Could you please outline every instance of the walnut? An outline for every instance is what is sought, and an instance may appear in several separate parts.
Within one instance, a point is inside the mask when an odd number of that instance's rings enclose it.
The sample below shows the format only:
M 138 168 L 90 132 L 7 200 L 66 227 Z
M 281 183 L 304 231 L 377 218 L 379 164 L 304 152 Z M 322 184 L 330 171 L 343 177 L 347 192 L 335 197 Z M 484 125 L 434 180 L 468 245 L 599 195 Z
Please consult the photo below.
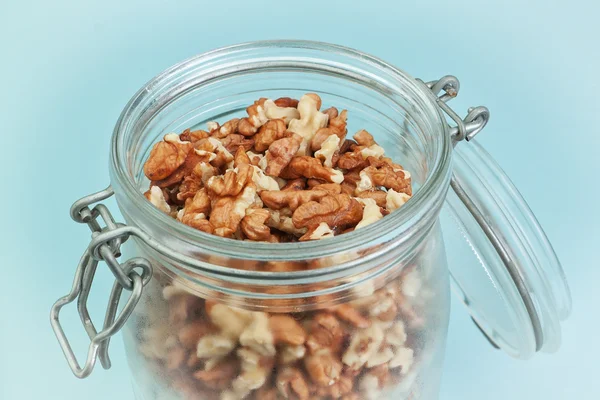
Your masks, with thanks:
M 227 137 L 228 135 L 235 134 L 237 131 L 240 119 L 234 118 L 216 129 L 210 132 L 211 136 L 221 139 Z
M 416 297 L 419 293 L 421 289 L 422 285 L 422 281 L 418 269 L 414 268 L 406 268 L 402 271 L 401 278 L 401 285 L 402 293 L 407 296 L 411 298 Z
M 308 230 L 306 234 L 299 238 L 300 241 L 316 240 L 320 240 L 334 237 L 334 231 L 324 222 L 322 222 L 318 225 L 316 225 Z
M 188 154 L 193 147 L 192 142 L 185 142 L 180 140 L 178 134 L 166 134 L 163 141 L 157 143 L 153 148 L 144 166 L 144 172 L 148 179 L 155 181 L 165 179 L 175 172 L 185 161 Z
M 248 137 L 255 135 L 258 130 L 258 128 L 253 125 L 249 118 L 244 118 L 239 121 L 238 128 L 238 132 L 242 135 Z
M 190 174 L 184 178 L 178 189 L 177 198 L 178 201 L 185 201 L 189 198 L 194 196 L 207 182 L 211 177 L 217 175 L 219 172 L 217 168 L 206 162 L 198 162 Z
M 344 143 L 347 132 L 346 126 L 347 112 L 345 109 L 339 116 L 336 109 L 335 112 L 327 113 L 329 116 L 329 124 L 326 128 L 322 128 L 317 131 L 310 142 L 311 150 L 314 151 L 321 149 L 322 145 L 330 136 L 335 135 L 339 138 L 338 145 L 339 150 L 339 143 Z
M 401 368 L 401 372 L 404 376 L 408 373 L 414 361 L 414 352 L 411 348 L 401 347 L 396 349 L 393 357 L 389 363 L 389 367 L 393 369 L 397 368 Z
M 191 174 L 197 164 L 201 162 L 208 161 L 208 157 L 199 155 L 194 151 L 190 151 L 187 156 L 183 164 L 174 172 L 163 180 L 152 181 L 152 185 L 157 186 L 163 188 L 171 188 L 179 183 L 187 176 Z
M 207 188 L 213 193 L 218 196 L 237 196 L 246 186 L 251 179 L 254 171 L 252 166 L 248 164 L 243 164 L 232 170 L 229 170 L 223 175 L 214 176 L 209 179 L 206 184 Z
M 369 312 L 372 317 L 376 317 L 382 321 L 392 321 L 396 319 L 398 312 L 398 306 L 396 303 L 396 299 L 388 293 L 382 292 L 384 293 L 378 294 L 378 301 L 371 307 Z
M 367 147 L 376 144 L 376 143 L 373 137 L 370 133 L 365 130 L 361 130 L 359 131 L 353 135 L 353 139 L 361 146 L 363 146 Z
M 367 159 L 370 157 L 379 158 L 384 155 L 385 151 L 381 146 L 375 144 L 370 146 L 369 146 L 359 150 L 360 155 L 365 159 Z
M 237 341 L 230 337 L 228 337 L 222 334 L 212 334 L 201 337 L 197 344 L 197 349 L 196 354 L 198 358 L 203 359 L 219 357 L 224 357 L 231 353 L 237 347 Z
M 240 335 L 240 344 L 250 349 L 263 356 L 274 356 L 276 352 L 274 345 L 274 338 L 270 328 L 269 318 L 266 313 L 254 312 L 252 315 L 252 321 Z
M 157 208 L 167 214 L 171 212 L 171 206 L 167 203 L 162 189 L 156 186 L 152 186 L 149 191 L 145 192 L 145 197 Z
M 330 114 L 329 123 L 329 128 L 333 130 L 340 138 L 343 143 L 347 133 L 347 114 L 348 114 L 347 110 L 343 110 L 340 114 L 333 117 Z
M 384 345 L 374 355 L 369 358 L 366 364 L 366 368 L 371 368 L 379 366 L 386 364 L 394 358 L 394 352 L 389 345 Z
M 344 333 L 340 323 L 336 317 L 329 313 L 317 313 L 314 317 L 310 325 L 309 334 L 306 343 L 307 347 L 311 353 L 324 349 L 333 353 L 338 353 L 342 348 L 344 340 Z
M 222 197 L 217 199 L 213 205 L 210 220 L 215 229 L 215 234 L 219 234 L 224 236 L 233 235 L 237 230 L 241 221 L 246 216 L 246 210 L 255 202 L 256 188 L 253 184 L 249 184 L 237 197 Z
M 233 154 L 240 148 L 243 148 L 246 152 L 253 148 L 255 141 L 253 138 L 249 139 L 240 134 L 231 134 L 221 139 L 220 139 L 223 145 L 227 151 Z
M 207 222 L 205 217 L 210 213 L 211 207 L 210 199 L 205 188 L 202 188 L 196 192 L 193 198 L 188 198 L 182 212 L 180 220 L 186 225 L 205 231 L 206 227 L 210 227 L 204 222 L 198 222 L 202 220 Z
M 411 196 L 405 193 L 401 193 L 397 192 L 393 189 L 389 189 L 386 194 L 385 206 L 389 211 L 393 211 L 397 209 L 403 205 L 409 200 Z
M 374 200 L 377 205 L 381 208 L 386 208 L 387 202 L 388 192 L 381 190 L 373 190 L 371 191 L 365 191 L 357 193 L 357 198 L 364 199 L 370 199 Z
M 264 104 L 265 112 L 266 117 L 271 120 L 278 119 L 284 120 L 285 124 L 289 124 L 291 120 L 300 118 L 300 114 L 296 107 L 282 107 L 277 105 L 274 101 L 270 100 L 266 100 Z
M 192 198 L 203 186 L 202 178 L 193 173 L 185 177 L 182 182 L 179 186 L 177 191 L 176 198 L 178 202 L 185 202 L 188 198 Z M 215 167 L 210 166 L 211 168 Z
M 277 140 L 284 138 L 286 135 L 286 131 L 287 127 L 286 122 L 282 119 L 273 119 L 264 124 L 254 138 L 255 143 L 254 146 L 255 150 L 259 152 L 263 152 L 267 150 L 271 144 Z
M 304 139 L 298 151 L 298 155 L 306 155 L 309 151 L 309 144 L 315 134 L 320 128 L 324 128 L 328 122 L 329 115 L 319 112 L 321 101 L 320 97 L 315 94 L 306 94 L 299 100 L 298 109 L 301 118 L 290 121 L 288 129 L 292 132 L 299 134 Z
M 243 148 L 238 148 L 234 154 L 233 165 L 234 168 L 238 167 L 243 164 L 251 164 L 250 158 L 246 152 Z
M 390 344 L 397 347 L 403 346 L 407 340 L 407 336 L 404 324 L 402 321 L 396 321 L 386 332 L 385 340 Z
M 251 164 L 255 166 L 258 166 L 265 157 L 263 154 L 258 154 L 248 150 L 246 153 L 249 159 Z M 262 168 L 261 168 L 261 169 L 265 170 Z
M 345 153 L 349 151 L 355 146 L 357 146 L 357 143 L 354 141 L 350 139 L 347 139 L 343 141 L 340 147 L 340 152 L 341 154 Z
M 198 141 L 209 137 L 210 133 L 203 130 L 199 130 L 191 131 L 189 128 L 185 130 L 179 135 L 181 141 L 185 142 L 185 141 L 189 142 L 194 143 Z
M 367 328 L 371 326 L 371 321 L 365 317 L 357 310 L 349 304 L 343 304 L 334 308 L 334 312 L 338 317 L 340 319 L 351 324 L 356 327 L 362 329 Z
M 265 190 L 272 191 L 280 191 L 280 186 L 278 181 L 272 177 L 266 175 L 259 167 L 252 165 L 253 171 L 252 180 L 257 188 L 257 192 L 261 192 Z
M 340 227 L 345 227 L 357 224 L 362 218 L 362 208 L 358 201 L 345 194 L 328 195 L 317 201 L 312 201 L 302 204 L 294 211 L 292 219 L 295 226 L 300 228 L 317 225 L 324 222 L 333 229 Z
M 347 152 L 342 154 L 341 154 L 337 161 L 336 166 L 339 168 L 349 170 L 366 168 L 369 165 L 367 160 L 358 152 Z
M 330 107 L 330 108 L 323 110 L 323 113 L 328 115 L 329 121 L 330 121 L 334 118 L 338 117 L 339 113 L 339 110 L 335 107 Z
M 207 387 L 214 390 L 223 390 L 229 387 L 232 380 L 239 372 L 240 368 L 240 364 L 237 360 L 230 358 L 226 358 L 208 370 L 202 370 L 195 372 L 193 376 Z
M 265 209 L 246 209 L 246 215 L 242 220 L 240 224 L 242 231 L 248 239 L 256 241 L 272 241 L 271 236 L 272 238 L 271 232 L 269 227 L 265 225 L 270 216 L 269 210 Z
M 209 303 L 207 301 L 207 312 L 213 324 L 219 328 L 222 335 L 235 339 L 237 341 L 248 325 L 252 322 L 253 316 L 251 312 L 240 309 L 228 307 L 222 304 L 214 304 L 209 307 Z
M 176 281 L 174 281 L 172 285 L 165 286 L 162 291 L 163 298 L 168 301 L 169 301 L 177 296 L 182 295 L 188 295 L 189 293 L 184 286 L 183 286 Z
M 297 108 L 299 103 L 300 102 L 296 99 L 291 98 L 287 97 L 283 97 L 275 100 L 274 103 L 279 107 L 287 108 L 290 107 Z
M 366 169 L 359 172 L 360 179 L 358 183 L 357 181 L 356 188 L 356 193 L 359 194 L 364 191 L 370 191 L 374 189 L 374 185 L 371 176 L 367 170 Z
M 306 349 L 304 345 L 292 346 L 285 345 L 279 347 L 279 351 L 278 355 L 280 364 L 286 365 L 294 363 L 304 357 L 306 353 Z
M 304 358 L 304 365 L 312 381 L 319 386 L 326 387 L 334 385 L 340 378 L 343 366 L 337 357 L 327 350 L 321 350 Z
M 297 209 L 301 205 L 313 201 L 317 201 L 330 194 L 326 191 L 320 190 L 278 190 L 276 191 L 264 191 L 260 193 L 260 197 L 266 206 L 274 210 L 279 210 L 284 208 L 288 208 L 293 211 Z
M 363 170 L 361 174 L 367 175 L 373 185 L 380 186 L 410 195 L 412 195 L 411 186 L 411 178 L 409 173 L 405 171 L 399 166 L 395 166 L 389 163 L 376 160 L 371 157 L 367 158 L 371 163 L 371 165 Z
M 279 345 L 282 344 L 293 346 L 303 345 L 306 340 L 306 333 L 303 328 L 295 319 L 288 315 L 282 314 L 273 314 L 269 319 L 269 325 L 274 337 L 275 344 Z
M 233 155 L 226 149 L 221 141 L 212 137 L 207 139 L 213 147 L 212 151 L 216 156 L 214 160 L 210 161 L 212 165 L 219 168 L 224 166 L 233 161 Z
M 290 367 L 285 367 L 277 374 L 276 381 L 276 386 L 280 393 L 287 399 L 309 400 L 310 394 L 308 386 L 304 376 L 299 369 Z
M 253 391 L 258 389 L 264 385 L 271 371 L 271 366 L 266 363 L 264 357 L 250 349 L 240 348 L 237 352 L 238 356 L 241 360 L 241 374 L 231 382 L 231 389 L 221 393 L 221 400 L 242 400 Z
M 208 121 L 207 124 L 207 128 L 209 132 L 211 135 L 215 132 L 219 130 L 220 126 L 220 124 L 216 121 Z
M 343 363 L 354 370 L 360 370 L 367 362 L 379 349 L 384 339 L 384 332 L 378 325 L 373 324 L 368 328 L 356 331 L 353 335 L 348 348 L 342 358 Z
M 291 191 L 302 190 L 306 188 L 307 183 L 305 178 L 298 178 L 296 179 L 290 180 L 286 182 L 285 186 L 280 190 L 284 191 Z
M 314 157 L 318 159 L 322 160 L 324 166 L 330 168 L 334 166 L 333 159 L 335 153 L 339 151 L 340 138 L 337 135 L 333 134 L 328 136 L 326 140 L 322 142 L 319 150 L 315 152 Z
M 281 177 L 285 179 L 295 179 L 301 177 L 319 179 L 331 183 L 342 183 L 344 179 L 343 172 L 323 166 L 320 160 L 309 156 L 295 156 L 289 163 L 285 169 L 281 174 Z
M 356 225 L 355 229 L 359 229 L 378 221 L 383 218 L 380 208 L 373 199 L 369 198 L 359 198 L 356 200 L 364 205 L 363 216 L 360 222 Z
M 277 140 L 271 143 L 268 150 L 265 154 L 266 167 L 264 169 L 267 174 L 273 176 L 279 176 L 282 172 L 289 164 L 298 150 L 303 140 L 301 136 L 296 134 L 291 135 L 291 136 Z
M 307 232 L 307 228 L 297 228 L 294 224 L 291 217 L 283 215 L 282 210 L 270 210 L 270 216 L 266 223 L 270 227 L 286 233 L 299 237 L 303 235 Z
M 334 183 L 320 183 L 316 185 L 311 187 L 312 190 L 325 191 L 329 193 L 330 194 L 338 194 L 342 193 L 342 189 L 340 184 Z
M 265 113 L 265 102 L 269 99 L 263 98 L 259 98 L 261 99 L 255 101 L 253 105 L 249 106 L 246 110 L 248 115 L 249 115 L 248 119 L 255 128 L 259 128 L 266 123 L 269 119 Z

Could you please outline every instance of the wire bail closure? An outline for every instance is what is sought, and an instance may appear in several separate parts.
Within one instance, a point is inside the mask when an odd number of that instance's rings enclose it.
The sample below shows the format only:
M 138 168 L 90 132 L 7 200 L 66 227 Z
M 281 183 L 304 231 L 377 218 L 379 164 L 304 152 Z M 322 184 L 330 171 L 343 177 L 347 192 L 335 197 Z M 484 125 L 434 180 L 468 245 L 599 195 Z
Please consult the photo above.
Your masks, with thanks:
M 121 256 L 120 247 L 132 235 L 137 235 L 137 231 L 115 221 L 107 207 L 102 204 L 98 204 L 90 210 L 91 205 L 110 197 L 115 193 L 110 186 L 102 191 L 85 197 L 75 202 L 71 209 L 71 216 L 74 221 L 87 225 L 92 233 L 92 240 L 84 252 L 77 267 L 72 287 L 68 295 L 61 298 L 51 307 L 51 325 L 72 371 L 77 378 L 85 378 L 91 373 L 98 359 L 105 370 L 111 367 L 108 349 L 110 340 L 124 325 L 139 301 L 144 287 L 149 283 L 152 275 L 152 265 L 147 259 L 138 257 L 129 260 L 122 264 L 117 259 Z M 98 332 L 89 314 L 87 301 L 99 261 L 104 261 L 116 279 L 112 289 L 102 330 Z M 67 338 L 59 319 L 61 308 L 77 300 L 77 308 L 83 325 L 91 341 L 89 346 L 85 363 L 81 368 Z M 117 314 L 122 293 L 124 289 L 131 293 L 121 312 Z M 101 226 L 97 219 L 101 219 L 105 226 Z

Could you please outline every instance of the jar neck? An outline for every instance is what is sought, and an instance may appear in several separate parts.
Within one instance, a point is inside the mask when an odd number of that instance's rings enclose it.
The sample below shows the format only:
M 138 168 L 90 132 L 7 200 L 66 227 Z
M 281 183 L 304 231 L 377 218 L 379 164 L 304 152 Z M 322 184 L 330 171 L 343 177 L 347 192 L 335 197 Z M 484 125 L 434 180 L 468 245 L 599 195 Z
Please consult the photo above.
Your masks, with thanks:
M 407 259 L 435 224 L 449 184 L 451 143 L 447 126 L 431 92 L 409 75 L 382 61 L 360 52 L 333 45 L 311 42 L 276 41 L 250 43 L 217 50 L 187 60 L 169 69 L 146 84 L 127 105 L 116 125 L 113 137 L 111 156 L 111 180 L 121 211 L 129 224 L 137 226 L 162 244 L 161 249 L 153 249 L 155 256 L 172 264 L 176 273 L 191 279 L 196 275 L 245 284 L 267 282 L 271 285 L 300 285 L 309 282 L 324 282 L 342 276 L 356 276 L 398 264 L 398 260 Z M 413 175 L 421 181 L 412 199 L 401 208 L 376 223 L 359 230 L 326 240 L 298 243 L 252 243 L 221 238 L 195 230 L 176 221 L 152 206 L 142 194 L 147 184 L 143 177 L 142 166 L 152 144 L 171 129 L 208 110 L 215 98 L 226 98 L 231 91 L 230 102 L 215 105 L 216 115 L 239 111 L 244 103 L 236 103 L 234 90 L 242 91 L 251 84 L 260 85 L 262 75 L 269 76 L 268 82 L 275 82 L 287 74 L 294 80 L 291 86 L 318 92 L 321 84 L 330 94 L 340 90 L 339 99 L 350 99 L 352 89 L 374 103 L 364 105 L 377 112 L 377 124 L 386 125 L 398 143 L 404 143 L 414 154 L 413 168 L 418 169 Z M 252 270 L 253 263 L 288 263 L 304 267 L 298 272 L 267 272 Z M 214 119 L 215 112 L 207 118 Z

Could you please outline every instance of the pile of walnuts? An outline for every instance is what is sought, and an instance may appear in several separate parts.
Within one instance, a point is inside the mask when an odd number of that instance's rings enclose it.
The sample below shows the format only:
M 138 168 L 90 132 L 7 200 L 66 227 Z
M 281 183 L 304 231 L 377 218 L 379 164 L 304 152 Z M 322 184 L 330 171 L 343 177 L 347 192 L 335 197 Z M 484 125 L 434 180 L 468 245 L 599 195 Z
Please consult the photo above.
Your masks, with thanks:
M 208 123 L 208 130 L 186 130 L 180 134 L 170 133 L 154 146 L 144 166 L 145 175 L 151 180 L 150 190 L 144 194 L 152 204 L 188 226 L 212 234 L 232 239 L 271 242 L 287 242 L 323 239 L 361 228 L 378 220 L 404 204 L 412 195 L 410 174 L 384 155 L 384 151 L 367 131 L 362 130 L 353 135 L 353 139 L 347 139 L 347 110 L 340 112 L 334 107 L 321 111 L 321 98 L 313 93 L 303 96 L 299 101 L 289 98 L 273 100 L 262 98 L 246 109 L 249 117 L 229 120 L 222 125 L 216 122 Z
M 271 313 L 245 310 L 198 297 L 176 282 L 162 286 L 160 301 L 167 305 L 165 314 L 157 313 L 156 307 L 151 307 L 145 321 L 151 323 L 139 333 L 139 351 L 155 366 L 157 375 L 185 400 L 334 400 L 380 400 L 386 398 L 400 385 L 409 385 L 418 368 L 419 356 L 417 342 L 424 322 L 411 305 L 421 286 L 419 275 L 414 267 L 403 270 L 402 276 L 368 296 L 336 306 L 313 311 L 290 313 Z

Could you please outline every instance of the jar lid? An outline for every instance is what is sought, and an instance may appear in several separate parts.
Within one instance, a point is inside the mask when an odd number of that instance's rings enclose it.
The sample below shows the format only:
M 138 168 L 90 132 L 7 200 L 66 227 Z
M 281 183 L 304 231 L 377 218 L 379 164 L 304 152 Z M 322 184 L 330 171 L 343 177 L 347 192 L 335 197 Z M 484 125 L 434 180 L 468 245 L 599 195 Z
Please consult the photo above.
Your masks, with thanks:
M 501 348 L 514 357 L 528 358 L 538 351 L 550 352 L 556 350 L 560 342 L 560 321 L 567 317 L 571 308 L 570 292 L 560 263 L 543 230 L 525 201 L 508 177 L 488 153 L 474 140 L 457 144 L 454 150 L 454 165 L 451 186 L 442 215 L 442 219 L 453 287 L 469 310 L 475 323 L 495 347 Z

